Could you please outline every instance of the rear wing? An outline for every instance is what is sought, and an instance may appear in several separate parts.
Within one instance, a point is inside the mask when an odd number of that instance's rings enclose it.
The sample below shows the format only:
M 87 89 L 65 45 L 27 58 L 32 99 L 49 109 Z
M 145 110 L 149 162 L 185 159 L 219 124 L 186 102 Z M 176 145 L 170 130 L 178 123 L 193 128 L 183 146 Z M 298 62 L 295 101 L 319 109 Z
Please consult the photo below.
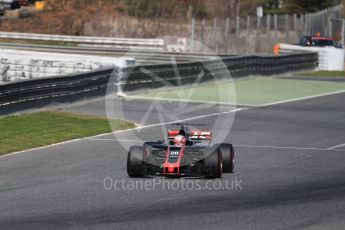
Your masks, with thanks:
M 211 140 L 212 138 L 212 133 L 209 131 L 198 131 L 192 130 L 185 134 L 188 139 L 194 141 Z M 169 140 L 173 140 L 177 135 L 181 135 L 180 130 L 169 130 L 168 132 L 168 136 Z

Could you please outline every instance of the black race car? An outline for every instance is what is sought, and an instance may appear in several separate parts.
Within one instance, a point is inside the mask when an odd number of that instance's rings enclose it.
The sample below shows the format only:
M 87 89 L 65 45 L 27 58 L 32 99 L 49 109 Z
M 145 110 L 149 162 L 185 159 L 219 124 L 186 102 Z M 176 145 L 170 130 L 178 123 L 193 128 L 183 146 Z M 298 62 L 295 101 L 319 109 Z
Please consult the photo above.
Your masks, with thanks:
M 141 146 L 132 146 L 128 152 L 127 165 L 127 172 L 130 177 L 160 176 L 173 177 L 183 177 L 187 176 L 194 177 L 221 178 L 222 173 L 232 173 L 234 168 L 234 149 L 232 144 L 219 144 L 211 145 L 212 133 L 209 131 L 188 130 L 187 124 L 172 124 L 181 126 L 180 130 L 168 130 L 168 143 L 163 141 L 153 142 L 146 142 Z M 177 146 L 174 142 L 177 136 L 186 138 L 184 144 Z

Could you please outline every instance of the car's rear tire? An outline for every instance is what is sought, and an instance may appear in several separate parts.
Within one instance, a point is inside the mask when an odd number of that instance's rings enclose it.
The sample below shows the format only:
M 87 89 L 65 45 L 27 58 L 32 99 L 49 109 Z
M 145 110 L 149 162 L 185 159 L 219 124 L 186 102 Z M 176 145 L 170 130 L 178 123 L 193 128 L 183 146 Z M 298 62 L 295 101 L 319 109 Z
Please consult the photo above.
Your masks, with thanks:
M 216 178 L 220 178 L 222 175 L 222 157 L 218 150 L 214 150 L 213 152 L 204 159 L 204 167 L 205 175 L 206 177 L 211 179 Z
M 145 149 L 141 146 L 132 146 L 129 150 L 127 160 L 127 170 L 128 176 L 133 178 L 142 177 L 144 176 L 143 163 L 143 157 Z
M 222 156 L 223 169 L 223 173 L 232 173 L 234 169 L 234 157 L 235 157 L 233 145 L 231 144 L 220 144 L 218 148 L 218 149 Z

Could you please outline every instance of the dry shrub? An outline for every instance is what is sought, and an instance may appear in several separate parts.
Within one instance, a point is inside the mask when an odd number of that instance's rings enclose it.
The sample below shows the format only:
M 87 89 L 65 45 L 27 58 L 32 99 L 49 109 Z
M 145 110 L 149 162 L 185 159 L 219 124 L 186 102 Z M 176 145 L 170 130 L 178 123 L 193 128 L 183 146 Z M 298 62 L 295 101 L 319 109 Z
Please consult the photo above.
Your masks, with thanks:
M 187 17 L 192 9 L 191 15 L 203 17 L 211 17 L 214 13 L 218 17 L 229 16 L 224 9 L 220 10 L 209 10 L 215 5 L 201 5 L 213 1 L 201 0 L 46 0 L 46 9 L 41 12 L 37 12 L 29 17 L 4 20 L 0 21 L 0 31 L 6 31 L 27 32 L 53 34 L 80 35 L 110 36 L 129 37 L 156 37 L 169 34 L 170 35 L 189 36 L 190 18 Z M 216 4 L 217 7 L 228 1 L 235 4 L 228 4 L 227 10 L 234 11 L 239 0 L 219 0 L 221 4 Z M 192 3 L 194 7 L 190 7 Z
M 23 19 L 11 19 L 0 21 L 0 30 L 3 31 L 29 32 L 38 33 L 58 34 L 77 35 L 82 35 L 85 23 L 91 20 L 94 20 L 104 14 L 112 14 L 116 11 L 113 3 L 109 0 L 98 1 L 88 0 L 46 0 L 46 4 L 47 6 L 45 10 L 41 12 L 37 12 L 31 17 Z
M 182 36 L 189 36 L 190 26 L 189 20 L 185 20 L 179 19 L 180 20 L 164 19 L 160 18 L 155 20 L 147 19 L 141 19 L 133 17 L 121 16 L 114 17 L 110 16 L 105 16 L 95 20 L 91 20 L 85 24 L 84 30 L 84 34 L 90 36 L 102 36 L 144 38 L 151 38 L 163 36 L 167 35 Z

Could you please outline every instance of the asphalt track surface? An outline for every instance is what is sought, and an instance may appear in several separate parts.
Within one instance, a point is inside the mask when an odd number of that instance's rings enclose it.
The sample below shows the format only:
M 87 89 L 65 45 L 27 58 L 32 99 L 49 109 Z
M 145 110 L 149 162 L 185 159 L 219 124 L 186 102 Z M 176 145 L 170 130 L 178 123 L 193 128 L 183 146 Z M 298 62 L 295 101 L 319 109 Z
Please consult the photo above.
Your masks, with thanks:
M 323 97 L 240 111 L 236 115 L 235 121 L 227 140 L 235 144 L 236 158 L 235 173 L 225 175 L 220 180 L 178 179 L 168 180 L 168 183 L 179 183 L 179 189 L 168 189 L 159 184 L 153 189 L 104 189 L 104 179 L 108 177 L 129 183 L 126 173 L 126 152 L 111 134 L 81 140 L 0 158 L 0 229 L 296 229 L 343 229 L 345 224 L 345 144 L 345 93 Z M 224 184 L 235 180 L 240 183 L 238 187 L 222 189 L 186 189 L 181 186 L 196 181 L 203 187 L 212 182 Z M 155 126 L 144 129 L 138 134 L 145 140 L 161 138 L 161 127 Z M 68 110 L 99 114 L 104 113 L 102 103 L 95 103 Z M 145 106 L 145 102 L 133 102 L 124 107 L 133 120 L 141 118 L 137 105 Z M 194 120 L 210 126 L 217 116 L 212 116 Z M 153 182 L 151 178 L 133 180 Z M 154 114 L 147 124 L 154 123 Z M 193 116 L 202 115 L 200 111 Z M 204 110 L 212 110 L 211 106 Z

